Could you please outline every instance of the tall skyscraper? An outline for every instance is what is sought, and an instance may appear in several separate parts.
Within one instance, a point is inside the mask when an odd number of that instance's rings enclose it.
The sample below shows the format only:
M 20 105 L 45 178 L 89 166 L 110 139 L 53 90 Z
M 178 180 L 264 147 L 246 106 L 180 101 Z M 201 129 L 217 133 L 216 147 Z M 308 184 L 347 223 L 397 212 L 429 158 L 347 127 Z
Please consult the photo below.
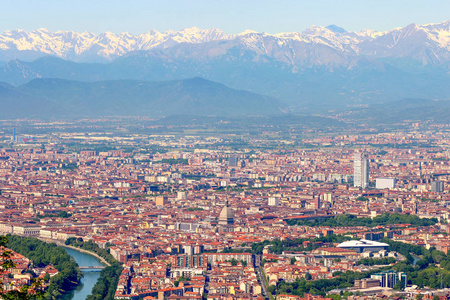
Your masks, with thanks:
M 315 195 L 314 198 L 314 209 L 320 209 L 321 207 L 321 202 L 320 195 Z
M 355 153 L 354 158 L 354 186 L 356 187 L 360 187 L 364 188 L 368 187 L 369 183 L 369 162 L 367 154 L 363 152 L 359 153 Z
M 229 158 L 228 163 L 230 167 L 237 167 L 238 165 L 238 157 L 235 155 L 230 155 Z
M 435 181 L 431 182 L 431 191 L 433 192 L 440 193 L 444 192 L 444 182 L 440 181 Z

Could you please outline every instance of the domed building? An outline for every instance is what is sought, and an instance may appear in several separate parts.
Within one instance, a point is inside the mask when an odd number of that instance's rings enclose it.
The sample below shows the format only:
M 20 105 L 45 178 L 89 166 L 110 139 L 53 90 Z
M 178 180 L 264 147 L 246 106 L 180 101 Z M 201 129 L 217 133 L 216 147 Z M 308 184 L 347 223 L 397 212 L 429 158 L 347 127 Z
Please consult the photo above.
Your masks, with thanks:
M 230 225 L 234 224 L 234 218 L 233 213 L 231 209 L 228 205 L 228 201 L 226 201 L 225 205 L 222 210 L 219 217 L 219 221 L 218 224 L 223 226 Z

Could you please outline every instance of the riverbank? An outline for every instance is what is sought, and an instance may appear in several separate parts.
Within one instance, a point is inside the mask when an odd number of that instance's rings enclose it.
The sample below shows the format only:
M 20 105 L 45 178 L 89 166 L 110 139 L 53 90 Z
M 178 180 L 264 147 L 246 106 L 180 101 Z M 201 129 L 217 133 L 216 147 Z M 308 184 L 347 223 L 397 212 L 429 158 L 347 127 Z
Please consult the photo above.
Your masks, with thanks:
M 111 266 L 111 264 L 107 262 L 104 258 L 93 252 L 80 248 L 64 244 L 64 243 L 59 244 L 57 243 L 60 246 L 68 248 L 84 253 L 91 255 L 97 258 L 104 264 L 107 266 Z
M 52 241 L 61 247 L 65 247 L 67 252 L 76 252 L 80 254 L 90 256 L 106 266 L 101 272 L 93 287 L 90 295 L 84 295 L 83 300 L 98 300 L 96 299 L 110 300 L 114 299 L 120 275 L 123 269 L 121 263 L 115 260 L 113 256 L 105 249 L 99 248 L 97 244 L 91 241 L 84 241 L 81 239 L 70 238 L 64 243 L 57 241 Z M 89 266 L 90 264 L 84 261 L 81 266 Z M 77 298 L 70 298 L 70 300 L 82 300 Z
M 87 254 L 91 255 L 97 258 L 104 264 L 107 266 L 111 266 L 112 265 L 105 260 L 105 259 L 94 252 L 90 251 L 77 247 L 69 245 L 67 245 L 64 243 L 60 241 L 52 240 L 53 239 L 38 238 L 41 240 L 46 242 L 53 243 L 57 244 L 59 246 L 68 248 Z

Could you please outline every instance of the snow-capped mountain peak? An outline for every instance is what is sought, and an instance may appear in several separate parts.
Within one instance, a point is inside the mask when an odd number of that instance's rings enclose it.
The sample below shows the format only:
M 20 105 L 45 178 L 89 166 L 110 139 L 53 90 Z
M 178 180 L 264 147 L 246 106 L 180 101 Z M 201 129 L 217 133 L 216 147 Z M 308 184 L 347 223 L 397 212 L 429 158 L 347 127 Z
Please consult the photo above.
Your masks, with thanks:
M 278 60 L 291 63 L 297 60 L 301 52 L 308 61 L 313 53 L 336 51 L 340 55 L 363 55 L 367 57 L 383 57 L 387 56 L 402 57 L 412 56 L 426 63 L 450 60 L 450 20 L 441 23 L 421 25 L 413 24 L 383 32 L 371 30 L 364 30 L 357 32 L 347 32 L 343 28 L 333 25 L 326 27 L 314 25 L 301 32 L 286 32 L 275 34 L 262 33 L 251 30 L 247 30 L 235 35 L 226 33 L 217 28 L 203 29 L 196 27 L 186 28 L 180 31 L 170 30 L 162 32 L 152 29 L 142 34 L 134 35 L 128 32 L 123 32 L 118 34 L 110 32 L 95 34 L 88 32 L 60 31 L 52 32 L 45 28 L 28 31 L 18 29 L 6 31 L 0 35 L 0 61 L 5 61 L 16 58 L 25 59 L 33 59 L 47 55 L 51 55 L 70 60 L 79 61 L 109 61 L 135 51 L 150 51 L 154 49 L 167 49 L 180 44 L 204 44 L 204 47 L 215 47 L 214 41 L 235 41 L 232 47 L 241 47 L 259 54 L 268 55 Z M 216 55 L 226 53 L 226 47 L 210 51 Z M 321 51 L 312 52 L 311 47 L 320 47 Z
M 243 36 L 251 34 L 258 34 L 258 32 L 253 30 L 248 29 L 238 34 L 238 36 Z

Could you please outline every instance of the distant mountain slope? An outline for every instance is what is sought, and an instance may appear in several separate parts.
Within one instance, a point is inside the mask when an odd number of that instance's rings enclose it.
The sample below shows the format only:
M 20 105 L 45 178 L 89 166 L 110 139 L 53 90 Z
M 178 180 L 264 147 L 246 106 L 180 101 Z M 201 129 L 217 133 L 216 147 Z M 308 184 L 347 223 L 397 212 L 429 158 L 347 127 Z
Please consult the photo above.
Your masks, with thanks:
M 222 83 L 231 88 L 252 92 L 281 100 L 292 108 L 294 112 L 321 112 L 332 110 L 343 110 L 354 107 L 399 100 L 405 98 L 450 99 L 450 20 L 439 24 L 412 25 L 383 32 L 368 30 L 357 32 L 348 32 L 335 25 L 325 27 L 313 26 L 302 32 L 271 34 L 248 31 L 235 35 L 227 34 L 217 29 L 204 30 L 196 28 L 160 33 L 154 30 L 139 36 L 107 33 L 95 35 L 89 33 L 59 32 L 53 33 L 43 29 L 29 32 L 19 30 L 7 32 L 0 36 L 0 61 L 15 58 L 0 66 L 0 81 L 17 86 L 37 78 L 57 78 L 82 81 L 131 80 L 147 81 L 178 80 L 196 77 Z M 31 62 L 25 60 L 33 57 L 41 57 Z
M 50 112 L 56 115 L 62 112 L 59 108 L 54 106 L 53 103 L 49 102 L 45 99 L 22 91 L 19 89 L 4 83 L 0 83 L 0 118 L 6 119 L 15 118 L 20 118 L 32 116 L 35 117 L 42 115 L 46 115 Z
M 425 122 L 430 121 L 433 123 L 443 123 L 448 124 L 450 121 L 450 101 L 434 100 L 413 98 L 411 99 L 402 99 L 398 101 L 394 101 L 389 103 L 379 104 L 374 104 L 364 108 L 359 108 L 355 109 L 348 114 L 349 119 L 361 121 L 364 123 L 368 123 L 373 125 L 391 123 L 414 122 Z
M 0 118 L 34 117 L 47 118 L 61 118 L 115 116 L 167 116 L 177 114 L 228 116 L 245 115 L 263 115 L 282 114 L 284 106 L 275 99 L 244 91 L 233 90 L 221 84 L 197 78 L 177 81 L 153 82 L 124 80 L 91 82 L 70 81 L 59 79 L 36 79 L 17 88 L 6 84 L 0 84 Z
M 245 90 L 275 98 L 289 105 L 296 112 L 321 112 L 329 110 L 341 110 L 357 105 L 385 102 L 408 98 L 448 99 L 450 94 L 450 73 L 443 68 L 431 67 L 417 67 L 405 66 L 383 61 L 361 63 L 354 69 L 336 68 L 331 71 L 323 68 L 306 69 L 301 72 L 293 72 L 291 68 L 286 68 L 284 64 L 267 58 L 265 62 L 252 60 L 251 53 L 235 51 L 222 58 L 205 62 L 181 57 L 168 59 L 152 53 L 138 53 L 132 56 L 123 57 L 108 64 L 75 63 L 57 58 L 47 57 L 32 62 L 12 61 L 0 68 L 0 82 L 7 82 L 14 85 L 20 85 L 36 78 L 61 78 L 69 80 L 88 81 L 121 80 L 127 79 L 143 81 L 178 80 L 185 78 L 201 77 L 211 81 L 220 82 L 234 89 Z M 246 55 L 248 59 L 237 59 Z

